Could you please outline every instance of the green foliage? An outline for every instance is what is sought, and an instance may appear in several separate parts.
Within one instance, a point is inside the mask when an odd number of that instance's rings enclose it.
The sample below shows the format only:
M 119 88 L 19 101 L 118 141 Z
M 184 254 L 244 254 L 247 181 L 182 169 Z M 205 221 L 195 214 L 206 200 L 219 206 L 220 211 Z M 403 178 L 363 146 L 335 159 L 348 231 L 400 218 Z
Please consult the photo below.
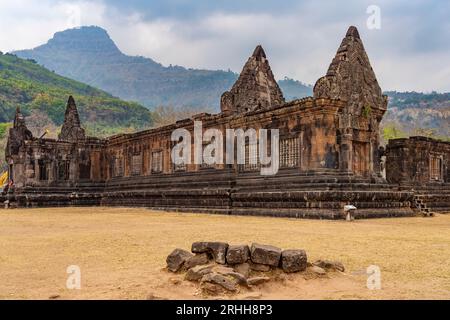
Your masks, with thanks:
M 131 127 L 135 129 L 149 128 L 152 124 L 151 113 L 145 107 L 133 102 L 126 102 L 114 97 L 107 93 L 82 83 L 60 76 L 38 65 L 33 61 L 21 59 L 11 54 L 0 55 L 0 122 L 8 122 L 13 119 L 16 107 L 20 107 L 24 115 L 29 115 L 32 110 L 38 110 L 47 114 L 56 125 L 61 125 L 63 121 L 67 100 L 70 94 L 75 98 L 83 125 L 90 126 L 94 124 L 101 131 L 116 132 L 120 129 Z
M 8 129 L 11 127 L 12 123 L 0 123 L 0 139 L 1 139 L 5 138 L 8 132 Z
M 371 110 L 371 107 L 368 105 L 367 105 L 363 107 L 362 110 L 362 115 L 364 118 L 368 118 L 370 116 L 372 108 Z
M 384 126 L 382 134 L 384 141 L 387 142 L 391 139 L 406 138 L 408 137 L 408 134 L 396 126 L 392 124 L 391 124 Z
M 441 93 L 433 92 L 429 93 L 409 92 L 402 92 L 390 91 L 385 93 L 389 98 L 388 109 L 383 118 L 383 123 L 395 123 L 410 135 L 419 135 L 437 137 L 443 137 L 447 140 L 450 136 L 450 128 L 448 118 L 450 111 L 450 93 Z

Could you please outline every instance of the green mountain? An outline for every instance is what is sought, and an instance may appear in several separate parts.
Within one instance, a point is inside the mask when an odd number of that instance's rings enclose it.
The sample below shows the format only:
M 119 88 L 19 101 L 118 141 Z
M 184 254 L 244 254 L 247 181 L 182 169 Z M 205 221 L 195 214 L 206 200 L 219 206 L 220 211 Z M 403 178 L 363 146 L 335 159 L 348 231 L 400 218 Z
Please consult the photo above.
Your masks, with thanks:
M 44 68 L 31 60 L 24 60 L 12 54 L 0 54 L 0 122 L 10 122 L 14 117 L 16 107 L 20 107 L 26 116 L 39 115 L 37 118 L 41 117 L 48 118 L 47 122 L 59 127 L 63 121 L 66 104 L 69 95 L 73 95 L 79 108 L 81 120 L 90 134 L 102 135 L 125 131 L 134 130 L 148 127 L 152 125 L 152 115 L 147 109 L 137 103 L 123 101 L 103 91 L 82 83 L 60 76 Z
M 450 140 L 450 93 L 440 93 L 434 92 L 430 93 L 385 91 L 389 98 L 388 109 L 383 119 L 383 123 L 386 138 L 401 137 L 405 137 L 411 135 L 423 135 L 446 140 Z
M 137 101 L 152 109 L 159 106 L 207 108 L 218 110 L 221 94 L 229 89 L 239 76 L 232 71 L 187 69 L 179 66 L 166 67 L 151 59 L 137 56 L 128 56 L 122 53 L 111 39 L 106 31 L 99 27 L 92 26 L 72 29 L 56 33 L 47 43 L 33 49 L 13 52 L 22 58 L 33 59 L 47 68 L 65 76 L 102 89 L 124 99 Z M 310 94 L 312 88 L 290 79 L 280 81 L 281 88 L 285 93 L 285 97 L 289 100 L 295 97 L 299 98 Z

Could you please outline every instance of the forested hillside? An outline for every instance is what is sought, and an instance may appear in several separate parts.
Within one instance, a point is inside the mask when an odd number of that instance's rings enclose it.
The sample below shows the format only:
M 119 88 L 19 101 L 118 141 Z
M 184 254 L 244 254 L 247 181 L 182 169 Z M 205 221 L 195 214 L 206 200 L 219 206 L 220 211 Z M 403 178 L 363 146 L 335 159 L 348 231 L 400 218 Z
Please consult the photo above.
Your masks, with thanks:
M 403 92 L 389 91 L 385 93 L 389 98 L 388 110 L 383 119 L 383 123 L 385 140 L 397 137 L 405 137 L 413 135 L 420 135 L 432 137 L 444 140 L 450 140 L 450 93 L 433 93 Z
M 40 119 L 47 118 L 48 126 L 60 126 L 63 122 L 66 103 L 69 95 L 73 95 L 79 108 L 81 120 L 89 133 L 100 135 L 121 131 L 126 131 L 144 128 L 152 125 L 151 113 L 144 107 L 136 103 L 123 101 L 105 92 L 84 84 L 58 75 L 40 66 L 36 62 L 22 59 L 10 54 L 0 54 L 0 122 L 9 122 L 13 119 L 16 107 L 20 107 L 26 116 Z

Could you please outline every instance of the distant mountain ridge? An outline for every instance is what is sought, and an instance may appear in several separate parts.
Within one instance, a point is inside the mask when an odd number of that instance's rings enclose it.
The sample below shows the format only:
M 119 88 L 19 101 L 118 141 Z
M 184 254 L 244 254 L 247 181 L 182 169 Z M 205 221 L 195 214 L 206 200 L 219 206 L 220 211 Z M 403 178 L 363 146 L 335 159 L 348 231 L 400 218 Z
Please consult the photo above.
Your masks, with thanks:
M 230 88 L 236 80 L 238 75 L 232 71 L 188 69 L 178 66 L 165 67 L 149 58 L 125 55 L 120 51 L 104 29 L 94 26 L 66 30 L 55 33 L 54 37 L 44 44 L 33 49 L 12 52 L 20 57 L 34 60 L 47 68 L 67 77 L 95 86 L 123 99 L 137 101 L 150 108 L 161 106 L 188 107 L 206 107 L 218 110 L 221 94 Z M 312 87 L 290 79 L 286 79 L 279 82 L 287 100 L 299 98 L 312 94 Z

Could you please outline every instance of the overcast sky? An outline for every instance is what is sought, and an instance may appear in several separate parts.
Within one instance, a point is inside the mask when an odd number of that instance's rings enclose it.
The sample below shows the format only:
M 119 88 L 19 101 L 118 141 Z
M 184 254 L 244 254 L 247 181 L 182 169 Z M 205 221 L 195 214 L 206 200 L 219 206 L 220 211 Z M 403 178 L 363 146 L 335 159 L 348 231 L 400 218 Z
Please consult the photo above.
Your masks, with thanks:
M 339 1 L 249 0 L 153 0 L 149 1 L 139 0 L 94 0 L 90 1 L 66 0 L 0 0 L 0 50 L 4 52 L 35 47 L 47 41 L 55 32 L 81 25 L 97 25 L 106 29 L 112 38 L 124 53 L 149 57 L 165 65 L 173 64 L 196 68 L 241 70 L 242 66 L 257 44 L 262 44 L 270 61 L 275 77 L 280 79 L 286 76 L 312 84 L 325 73 L 349 25 L 357 25 L 382 90 L 450 91 L 450 1 L 401 0 L 395 1 L 367 1 L 355 0 Z M 366 13 L 370 4 L 380 7 L 380 29 L 368 29 L 367 22 L 374 12 Z

